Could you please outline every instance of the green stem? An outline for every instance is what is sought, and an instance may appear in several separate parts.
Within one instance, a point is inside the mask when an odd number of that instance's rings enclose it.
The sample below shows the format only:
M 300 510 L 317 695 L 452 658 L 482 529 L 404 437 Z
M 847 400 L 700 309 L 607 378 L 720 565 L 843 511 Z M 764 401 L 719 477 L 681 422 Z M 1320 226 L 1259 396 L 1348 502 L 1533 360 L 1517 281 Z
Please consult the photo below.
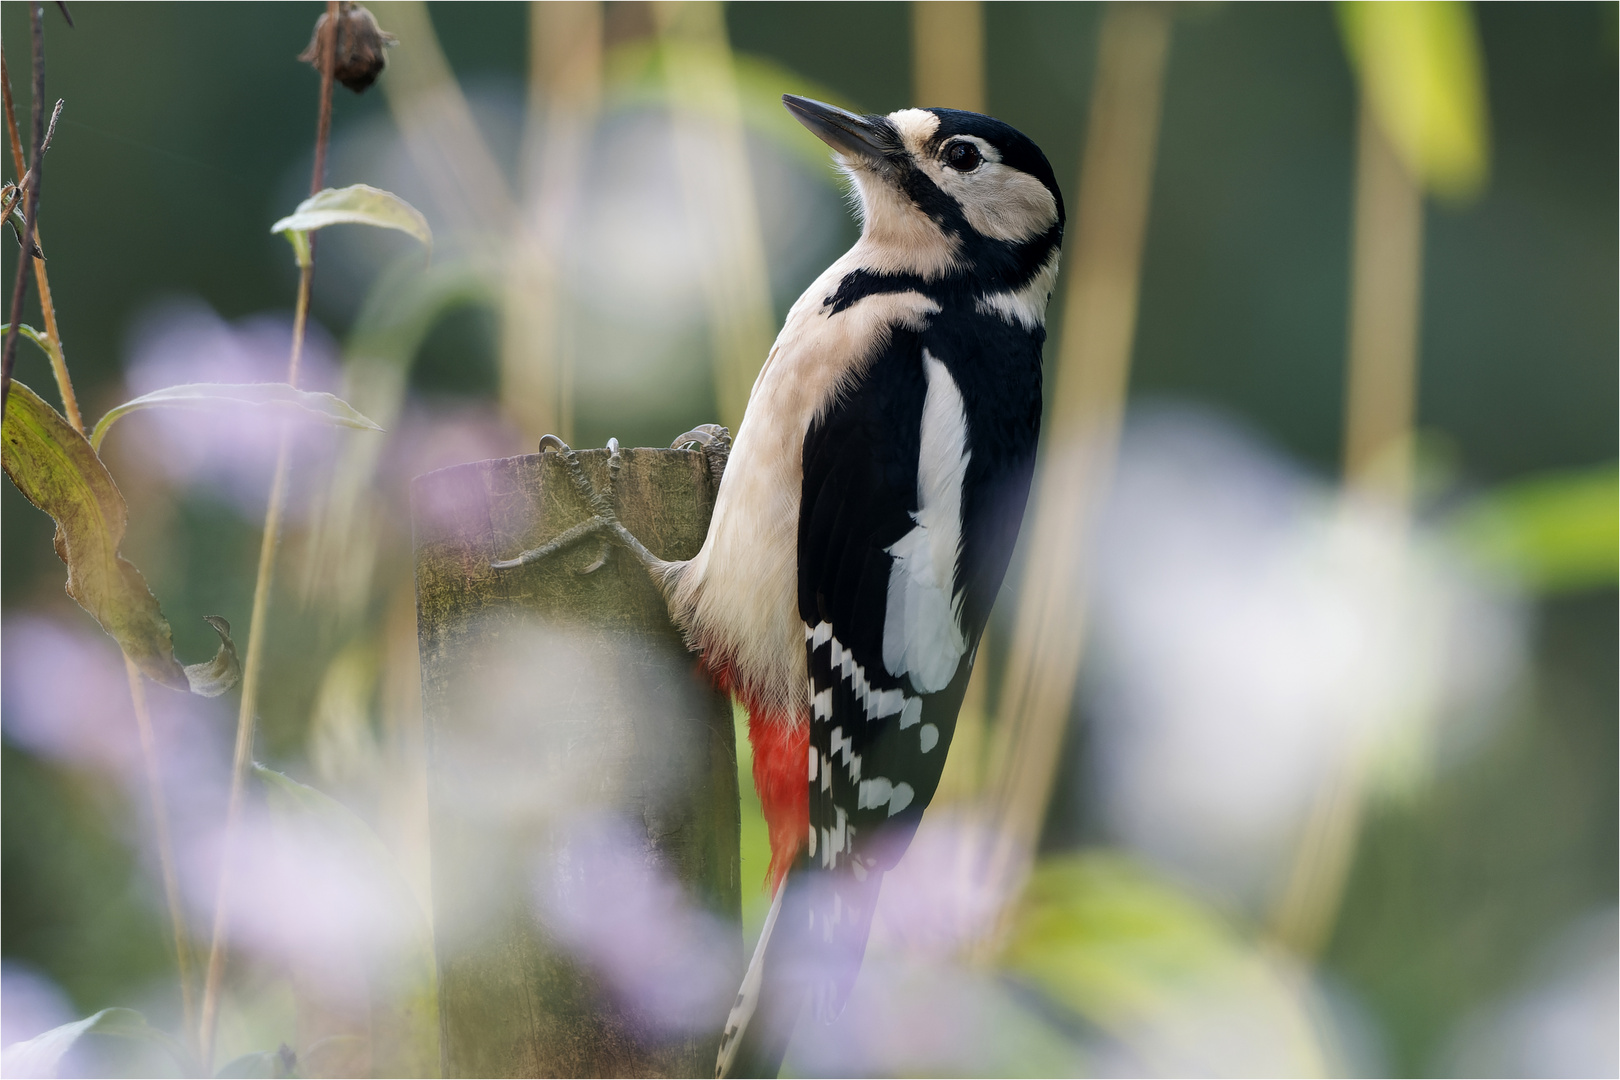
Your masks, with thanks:
M 231 785 L 226 816 L 222 858 L 200 1022 L 199 1042 L 203 1069 L 211 1069 L 220 993 L 226 958 L 226 931 L 232 875 L 231 860 L 239 827 L 248 771 L 251 765 L 269 596 L 273 580 L 275 552 L 286 495 L 290 439 L 285 426 L 281 433 L 262 538 L 244 662 Z M 313 268 L 310 264 L 301 269 L 288 378 L 289 383 L 296 385 L 301 359 Z
M 219 880 L 199 1028 L 200 1063 L 204 1073 L 211 1073 L 220 996 L 226 959 L 226 933 L 232 877 L 232 860 L 252 754 L 265 627 L 281 519 L 286 497 L 290 439 L 285 425 L 281 432 L 263 532 L 245 657 L 230 792 L 226 815 Z M 323 34 L 321 89 L 311 194 L 319 193 L 324 180 L 326 146 L 329 137 L 334 62 L 339 12 L 339 0 L 327 0 Z M 287 382 L 297 387 L 312 284 L 314 254 L 312 241 L 308 255 L 299 259 L 300 273 Z
M 194 1032 L 197 1018 L 192 960 L 181 900 L 166 802 L 161 783 L 161 773 L 156 741 L 145 692 L 143 678 L 136 664 L 125 654 L 124 661 L 144 759 L 159 857 L 161 875 L 174 939 L 186 1032 Z

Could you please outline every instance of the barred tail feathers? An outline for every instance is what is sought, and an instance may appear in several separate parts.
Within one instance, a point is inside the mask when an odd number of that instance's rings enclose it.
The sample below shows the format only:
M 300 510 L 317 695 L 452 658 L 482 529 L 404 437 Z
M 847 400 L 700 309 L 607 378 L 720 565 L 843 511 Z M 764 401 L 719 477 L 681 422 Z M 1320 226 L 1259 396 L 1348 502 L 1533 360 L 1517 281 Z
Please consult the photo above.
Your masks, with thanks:
M 771 905 L 760 936 L 725 1026 L 718 1056 L 715 1075 L 720 1078 L 750 1074 L 757 1063 L 757 1053 L 744 1052 L 759 1041 L 758 1032 L 751 1029 L 750 1025 L 758 1008 L 763 990 L 765 958 L 777 924 L 783 902 L 783 890 L 778 889 Z M 734 1072 L 739 1066 L 748 1071 Z

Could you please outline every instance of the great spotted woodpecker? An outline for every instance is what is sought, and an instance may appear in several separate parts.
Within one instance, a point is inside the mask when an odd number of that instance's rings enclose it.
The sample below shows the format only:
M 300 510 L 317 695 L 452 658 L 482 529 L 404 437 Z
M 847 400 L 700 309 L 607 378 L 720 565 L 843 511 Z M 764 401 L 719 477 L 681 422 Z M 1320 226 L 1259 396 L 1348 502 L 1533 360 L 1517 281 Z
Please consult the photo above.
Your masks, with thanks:
M 772 908 L 723 1034 L 716 1075 L 774 1075 L 804 1005 L 826 1020 L 839 1014 L 861 964 L 882 874 L 897 864 L 937 788 L 983 628 L 1007 567 L 1030 487 L 1041 409 L 1041 362 L 1046 307 L 1057 272 L 1065 212 L 1053 172 L 1038 146 L 1015 129 L 988 116 L 947 109 L 913 109 L 866 117 L 788 94 L 785 107 L 833 150 L 852 183 L 862 223 L 861 239 L 794 303 L 753 387 L 720 487 L 705 544 L 690 562 L 664 562 L 640 545 L 573 466 L 597 516 L 519 562 L 592 534 L 605 534 L 636 554 L 665 593 L 673 617 L 715 681 L 747 706 L 756 785 L 770 831 Z

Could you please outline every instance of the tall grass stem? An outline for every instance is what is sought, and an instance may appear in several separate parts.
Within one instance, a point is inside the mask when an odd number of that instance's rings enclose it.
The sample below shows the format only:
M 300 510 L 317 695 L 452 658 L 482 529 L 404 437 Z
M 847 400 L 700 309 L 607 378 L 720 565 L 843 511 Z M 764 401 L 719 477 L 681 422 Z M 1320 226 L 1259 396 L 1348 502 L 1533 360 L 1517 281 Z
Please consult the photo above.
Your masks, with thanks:
M 46 336 L 51 345 L 49 353 L 53 373 L 63 403 L 65 416 L 76 431 L 83 433 L 85 429 L 66 363 L 44 259 L 36 256 L 33 260 L 34 277 L 39 294 Z M 26 172 L 10 81 L 3 54 L 0 52 L 0 91 L 3 95 L 4 112 L 14 170 L 19 180 Z M 37 221 L 34 225 L 34 247 L 42 252 L 43 248 Z
M 767 256 L 749 161 L 734 61 L 721 4 L 716 0 L 690 0 L 686 3 L 652 5 L 664 58 L 677 169 L 689 218 L 706 230 L 715 252 L 699 276 L 705 299 L 716 394 L 721 421 L 735 432 L 740 427 L 753 383 L 773 344 L 775 322 Z
M 913 105 L 919 107 L 943 107 L 983 113 L 988 111 L 984 53 L 985 23 L 984 7 L 980 0 L 914 0 L 909 6 L 911 18 L 913 73 Z
M 162 881 L 173 934 L 187 1040 L 194 1039 L 197 1021 L 194 973 L 189 938 L 180 894 L 170 825 L 155 734 L 148 705 L 143 678 L 137 665 L 125 654 L 124 661 L 145 767 Z
M 290 433 L 285 425 L 281 431 L 261 542 L 245 657 L 229 798 L 227 807 L 219 877 L 199 1028 L 200 1059 L 204 1072 L 211 1072 L 218 1013 L 227 949 L 227 932 L 235 839 L 239 828 L 255 733 L 258 690 L 262 675 L 265 630 L 281 519 L 284 509 L 288 481 Z M 317 193 L 323 185 L 332 100 L 333 67 L 340 6 L 337 0 L 328 0 L 322 40 L 322 84 L 311 194 Z M 313 278 L 314 236 L 310 237 L 310 257 L 301 265 L 287 381 L 297 386 Z
M 1343 467 L 1347 498 L 1374 503 L 1403 526 L 1409 518 L 1413 479 L 1412 442 L 1416 402 L 1422 282 L 1423 194 L 1418 178 L 1402 159 L 1372 104 L 1363 97 L 1358 125 L 1344 428 Z M 1315 957 L 1330 942 L 1357 848 L 1366 797 L 1367 766 L 1359 750 L 1347 757 L 1317 790 L 1296 847 L 1286 884 L 1271 917 L 1272 936 L 1300 956 Z
M 45 63 L 42 3 L 32 0 L 28 5 L 31 32 L 32 60 L 31 144 L 30 153 L 31 168 L 19 178 L 19 184 L 25 187 L 24 197 L 25 219 L 20 246 L 21 253 L 9 306 L 9 327 L 0 350 L 0 416 L 8 398 L 27 287 L 26 256 L 34 249 L 35 231 L 39 208 L 45 127 L 44 104 L 45 80 Z

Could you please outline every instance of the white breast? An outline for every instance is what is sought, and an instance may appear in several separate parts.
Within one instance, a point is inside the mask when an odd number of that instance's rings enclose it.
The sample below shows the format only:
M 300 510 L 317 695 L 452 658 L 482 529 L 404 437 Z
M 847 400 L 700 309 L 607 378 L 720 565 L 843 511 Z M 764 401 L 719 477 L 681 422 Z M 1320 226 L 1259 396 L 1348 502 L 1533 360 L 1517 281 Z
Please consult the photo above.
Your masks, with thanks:
M 729 663 L 735 688 L 754 702 L 792 717 L 808 712 L 809 702 L 803 627 L 797 604 L 797 535 L 802 484 L 802 443 L 813 419 L 855 380 L 897 325 L 919 330 L 939 305 L 917 292 L 870 295 L 832 316 L 823 303 L 848 273 L 867 264 L 867 253 L 859 243 L 818 278 L 795 303 L 755 383 L 728 462 L 705 544 L 674 586 L 673 607 L 682 612 L 689 637 L 711 660 Z

